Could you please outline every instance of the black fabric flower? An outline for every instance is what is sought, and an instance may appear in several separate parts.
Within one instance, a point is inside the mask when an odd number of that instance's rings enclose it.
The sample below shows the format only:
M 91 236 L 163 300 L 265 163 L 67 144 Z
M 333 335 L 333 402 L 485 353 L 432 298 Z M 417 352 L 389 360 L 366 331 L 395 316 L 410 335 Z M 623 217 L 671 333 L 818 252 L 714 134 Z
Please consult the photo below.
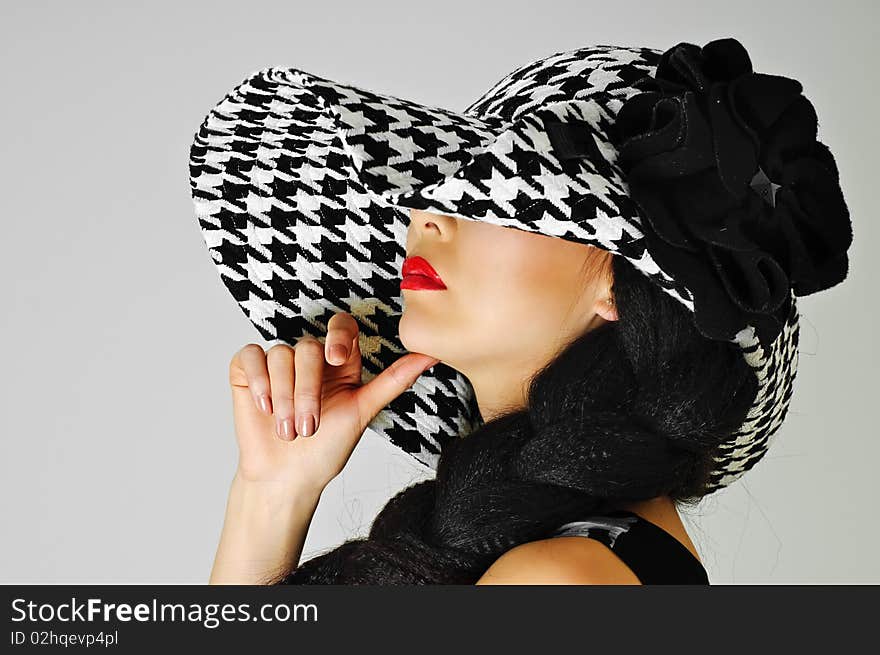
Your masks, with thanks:
M 639 205 L 648 250 L 661 268 L 686 285 L 693 295 L 697 328 L 707 337 L 730 340 L 749 323 L 755 326 L 762 344 L 769 345 L 781 329 L 790 308 L 790 292 L 803 297 L 842 282 L 848 272 L 847 250 L 852 242 L 852 229 L 834 158 L 828 148 L 817 140 L 817 115 L 796 79 L 753 72 L 749 54 L 735 38 L 710 41 L 704 48 L 683 42 L 661 54 L 655 76 L 640 79 L 635 86 L 643 92 L 630 97 L 618 112 L 615 129 L 620 166 L 627 178 L 632 199 Z

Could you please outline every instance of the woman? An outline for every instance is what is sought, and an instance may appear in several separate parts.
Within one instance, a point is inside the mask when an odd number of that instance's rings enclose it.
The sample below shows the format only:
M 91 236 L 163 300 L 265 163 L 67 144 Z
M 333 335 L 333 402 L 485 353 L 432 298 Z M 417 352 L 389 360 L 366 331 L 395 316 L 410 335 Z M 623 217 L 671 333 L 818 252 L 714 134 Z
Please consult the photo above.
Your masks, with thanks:
M 816 117 L 795 80 L 754 73 L 744 48 L 731 38 L 704 45 L 681 44 L 665 52 L 603 45 L 553 55 L 514 70 L 461 115 L 366 91 L 291 69 L 266 69 L 244 80 L 205 120 L 191 149 L 192 192 L 206 239 L 228 288 L 263 336 L 285 341 L 267 350 L 250 343 L 234 355 L 229 369 L 239 458 L 211 583 L 486 584 L 708 583 L 708 578 L 676 509 L 734 481 L 760 459 L 786 414 L 797 362 L 798 314 L 794 297 L 826 289 L 845 278 L 851 231 L 831 152 L 815 139 Z M 367 426 L 424 461 L 435 457 L 437 476 L 400 491 L 380 512 L 367 535 L 300 563 L 306 532 L 324 487 L 342 470 Z M 388 267 L 401 259 L 401 277 L 389 280 Z M 453 424 L 462 434 L 432 440 Z M 479 416 L 469 421 L 469 398 Z
M 487 427 L 467 439 L 504 439 L 512 424 L 530 420 L 525 407 L 530 379 L 572 341 L 581 338 L 581 346 L 557 366 L 585 366 L 578 376 L 558 371 L 543 381 L 549 388 L 537 397 L 542 404 L 561 399 L 566 382 L 592 391 L 588 396 L 607 436 L 622 460 L 605 484 L 639 474 L 640 467 L 656 465 L 678 500 L 700 495 L 712 442 L 707 436 L 703 454 L 687 450 L 626 461 L 628 451 L 665 438 L 643 432 L 629 409 L 614 409 L 625 391 L 636 381 L 643 385 L 639 404 L 658 407 L 656 416 L 638 418 L 662 419 L 672 433 L 711 423 L 717 435 L 740 423 L 754 393 L 754 378 L 733 346 L 709 342 L 697 334 L 686 311 L 633 270 L 624 283 L 613 283 L 611 253 L 597 248 L 493 225 L 413 210 L 407 238 L 407 253 L 424 257 L 439 274 L 446 288 L 403 289 L 406 308 L 400 323 L 401 340 L 412 353 L 363 386 L 356 323 L 346 312 L 332 317 L 324 346 L 314 337 L 303 338 L 293 347 L 278 344 L 266 353 L 258 344 L 248 344 L 234 355 L 229 371 L 240 459 L 210 583 L 261 584 L 277 572 L 297 565 L 311 518 L 324 487 L 341 471 L 371 418 L 438 359 L 463 372 L 472 382 Z M 571 537 L 537 539 L 517 546 L 496 560 L 476 583 L 638 584 L 638 578 L 609 547 L 596 539 Z M 562 517 L 579 507 L 586 518 L 592 501 L 577 488 L 547 492 L 537 480 L 531 490 L 517 484 L 516 510 L 503 500 L 495 507 L 509 512 L 498 523 L 523 522 L 531 511 Z M 668 531 L 699 559 L 669 494 L 622 502 L 621 506 Z M 585 456 L 592 443 L 574 430 L 585 418 L 572 422 L 572 433 L 556 433 L 546 446 L 571 455 Z M 591 475 L 588 463 L 574 463 L 563 472 L 576 480 Z M 492 467 L 482 462 L 467 462 L 470 470 L 491 481 Z M 529 460 L 536 474 L 548 473 L 537 451 Z M 659 361 L 674 361 L 679 366 L 665 377 Z M 703 400 L 697 412 L 684 406 L 687 398 Z M 747 400 L 731 405 L 730 398 L 739 394 Z M 612 330 L 592 331 L 620 320 Z M 527 493 L 546 496 L 530 503 Z M 308 417 L 321 417 L 316 429 Z M 620 411 L 609 421 L 606 412 Z M 499 448 L 492 455 L 510 455 Z

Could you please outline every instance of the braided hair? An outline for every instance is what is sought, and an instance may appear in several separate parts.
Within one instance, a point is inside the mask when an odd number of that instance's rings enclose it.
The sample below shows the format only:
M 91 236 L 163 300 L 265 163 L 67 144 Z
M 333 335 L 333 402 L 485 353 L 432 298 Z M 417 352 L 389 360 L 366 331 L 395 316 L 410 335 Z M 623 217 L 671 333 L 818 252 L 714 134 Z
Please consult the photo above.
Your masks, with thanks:
M 563 523 L 664 494 L 680 505 L 695 503 L 708 492 L 706 486 L 718 445 L 741 425 L 757 392 L 757 381 L 736 343 L 707 339 L 697 331 L 691 313 L 624 259 L 609 255 L 618 320 L 607 322 L 576 337 L 528 381 L 526 406 L 497 414 L 468 435 L 445 443 L 434 478 L 411 485 L 394 495 L 375 518 L 367 537 L 352 539 L 268 580 L 267 584 L 473 584 L 497 558 L 514 546 L 545 537 Z

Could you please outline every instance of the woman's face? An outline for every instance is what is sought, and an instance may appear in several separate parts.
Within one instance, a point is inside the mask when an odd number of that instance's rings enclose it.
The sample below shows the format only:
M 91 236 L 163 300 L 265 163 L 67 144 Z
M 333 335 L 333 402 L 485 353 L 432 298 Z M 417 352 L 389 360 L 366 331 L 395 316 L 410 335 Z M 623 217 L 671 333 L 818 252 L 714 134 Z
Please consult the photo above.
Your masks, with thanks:
M 611 297 L 610 253 L 594 247 L 521 230 L 411 209 L 406 248 L 407 257 L 421 256 L 436 270 L 446 288 L 441 290 L 402 288 L 404 311 L 399 324 L 402 343 L 410 351 L 432 355 L 469 377 L 480 370 L 488 370 L 500 375 L 532 372 L 552 358 L 562 346 L 588 329 L 617 318 L 615 307 L 605 301 Z

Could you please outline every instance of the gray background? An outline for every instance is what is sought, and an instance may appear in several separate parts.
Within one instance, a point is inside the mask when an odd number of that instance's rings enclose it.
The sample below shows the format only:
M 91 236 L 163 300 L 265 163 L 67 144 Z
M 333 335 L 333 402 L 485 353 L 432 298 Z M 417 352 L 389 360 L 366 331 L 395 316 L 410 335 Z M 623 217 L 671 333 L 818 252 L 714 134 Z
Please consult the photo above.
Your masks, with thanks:
M 734 2 L 389 2 L 367 2 L 189 3 L 8 2 L 0 8 L 2 225 L 3 347 L 0 515 L 2 522 L 0 582 L 100 582 L 201 583 L 208 579 L 237 455 L 226 372 L 233 351 L 260 337 L 223 287 L 198 230 L 188 193 L 188 146 L 206 111 L 247 74 L 268 65 L 284 65 L 450 109 L 462 109 L 510 69 L 551 52 L 598 43 L 659 47 L 734 35 L 748 48 L 756 70 L 799 78 L 820 117 L 819 136 L 835 153 L 856 233 L 849 277 L 842 285 L 802 300 L 801 362 L 790 412 L 770 453 L 747 476 L 683 516 L 714 583 L 880 582 L 876 468 L 880 449 L 876 419 L 877 259 L 869 254 L 878 237 L 872 193 L 876 188 L 877 91 L 876 3 Z M 342 475 L 327 488 L 312 524 L 303 557 L 364 532 L 391 494 L 431 473 L 368 431 Z

